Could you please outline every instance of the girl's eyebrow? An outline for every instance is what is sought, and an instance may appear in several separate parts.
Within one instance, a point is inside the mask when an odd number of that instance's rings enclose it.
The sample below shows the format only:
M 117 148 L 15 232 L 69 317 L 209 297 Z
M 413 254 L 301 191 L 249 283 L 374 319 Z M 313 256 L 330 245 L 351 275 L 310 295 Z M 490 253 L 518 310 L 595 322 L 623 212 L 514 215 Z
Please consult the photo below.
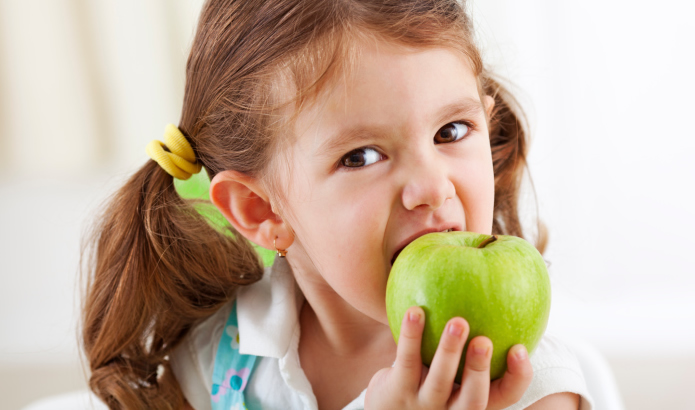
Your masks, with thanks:
M 342 152 L 350 146 L 358 142 L 372 140 L 376 138 L 380 135 L 384 135 L 393 128 L 389 126 L 367 126 L 360 124 L 339 131 L 324 141 L 317 149 L 318 154 L 324 156 L 331 156 Z M 484 112 L 481 100 L 472 98 L 465 98 L 445 105 L 432 115 L 434 119 L 434 123 L 441 123 L 457 116 L 475 117 L 480 116 Z

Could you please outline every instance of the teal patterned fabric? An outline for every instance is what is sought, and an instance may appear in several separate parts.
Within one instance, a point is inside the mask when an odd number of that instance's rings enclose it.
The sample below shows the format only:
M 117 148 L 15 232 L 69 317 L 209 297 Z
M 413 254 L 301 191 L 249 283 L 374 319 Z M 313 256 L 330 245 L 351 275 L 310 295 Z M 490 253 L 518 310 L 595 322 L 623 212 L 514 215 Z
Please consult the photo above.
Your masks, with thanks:
M 235 301 L 231 312 L 226 323 L 216 354 L 213 374 L 211 402 L 213 410 L 255 410 L 248 407 L 244 396 L 244 392 L 253 371 L 257 356 L 239 354 L 239 334 Z

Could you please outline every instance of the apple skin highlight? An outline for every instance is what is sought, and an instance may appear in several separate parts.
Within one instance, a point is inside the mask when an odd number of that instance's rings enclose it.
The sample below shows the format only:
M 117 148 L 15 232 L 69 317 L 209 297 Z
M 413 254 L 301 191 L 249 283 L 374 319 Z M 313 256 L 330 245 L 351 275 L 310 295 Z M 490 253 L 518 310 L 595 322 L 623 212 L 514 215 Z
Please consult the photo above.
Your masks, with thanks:
M 407 309 L 413 306 L 421 306 L 426 314 L 421 351 L 423 363 L 430 366 L 447 321 L 459 315 L 469 322 L 470 332 L 464 348 L 456 379 L 460 384 L 468 345 L 472 338 L 481 335 L 488 337 L 493 343 L 490 374 L 491 380 L 502 377 L 506 369 L 507 352 L 515 344 L 523 344 L 531 355 L 544 334 L 550 313 L 551 287 L 545 261 L 535 247 L 523 239 L 513 236 L 497 235 L 495 240 L 488 235 L 471 232 L 438 232 L 424 235 L 407 245 L 397 258 L 391 270 L 387 283 L 386 298 L 387 316 L 394 339 L 397 344 L 402 320 Z

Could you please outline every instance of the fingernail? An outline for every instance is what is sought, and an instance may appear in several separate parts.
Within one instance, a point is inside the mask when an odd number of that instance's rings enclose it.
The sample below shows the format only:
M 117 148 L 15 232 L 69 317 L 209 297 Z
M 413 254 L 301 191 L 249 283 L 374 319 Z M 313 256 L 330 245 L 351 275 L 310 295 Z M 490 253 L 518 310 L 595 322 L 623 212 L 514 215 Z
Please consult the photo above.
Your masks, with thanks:
M 483 356 L 487 355 L 489 348 L 488 346 L 475 345 L 473 348 L 473 350 L 474 354 L 478 355 Z
M 527 353 L 525 347 L 521 347 L 516 351 L 515 356 L 517 360 L 525 360 L 527 357 Z
M 409 314 L 409 319 L 411 322 L 418 323 L 420 322 L 421 315 L 420 312 L 416 311 L 411 311 Z
M 448 330 L 450 334 L 456 337 L 460 337 L 463 333 L 463 329 L 464 328 L 459 325 L 454 323 L 450 323 L 449 325 L 449 329 Z

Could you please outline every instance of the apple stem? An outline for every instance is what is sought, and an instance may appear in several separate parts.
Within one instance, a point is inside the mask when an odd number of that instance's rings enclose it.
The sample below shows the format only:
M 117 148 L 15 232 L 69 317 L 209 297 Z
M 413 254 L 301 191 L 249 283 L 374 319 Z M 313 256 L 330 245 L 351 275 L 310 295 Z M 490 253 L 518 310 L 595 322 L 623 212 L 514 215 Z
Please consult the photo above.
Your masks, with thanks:
M 478 249 L 482 249 L 483 248 L 489 244 L 497 240 L 497 236 L 493 235 L 489 237 L 478 246 Z

